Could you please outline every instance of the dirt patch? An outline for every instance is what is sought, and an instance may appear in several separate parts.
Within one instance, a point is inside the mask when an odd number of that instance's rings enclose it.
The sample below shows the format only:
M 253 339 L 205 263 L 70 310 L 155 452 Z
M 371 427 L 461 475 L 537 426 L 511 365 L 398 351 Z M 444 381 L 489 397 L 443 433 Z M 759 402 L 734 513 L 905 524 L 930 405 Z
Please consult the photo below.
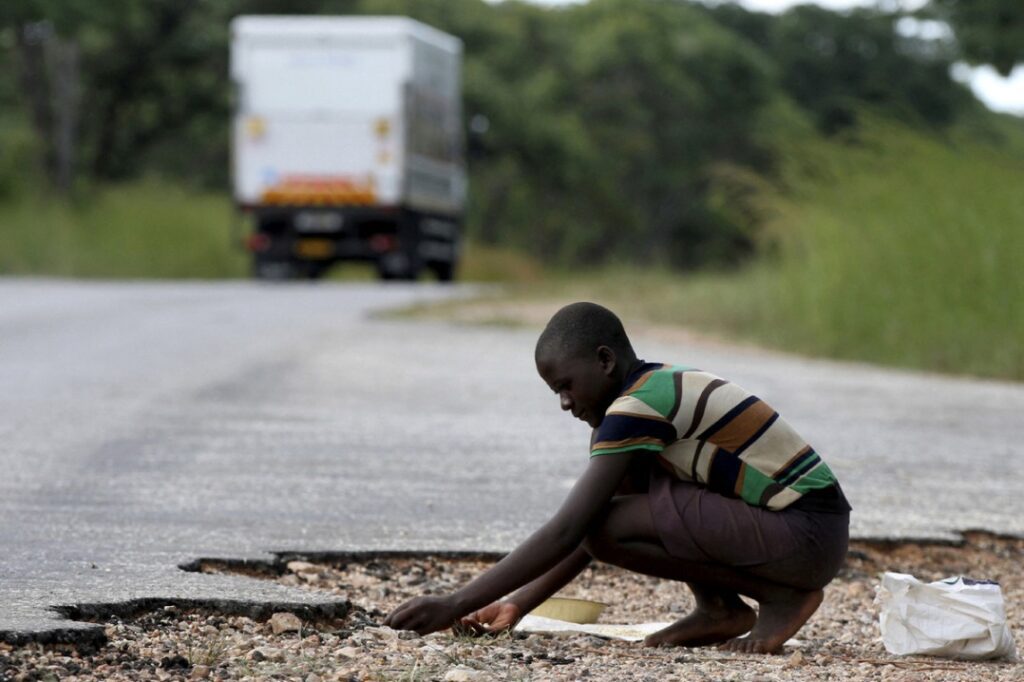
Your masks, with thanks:
M 418 305 L 392 313 L 401 316 L 437 320 L 458 324 L 526 328 L 539 332 L 559 309 L 570 301 L 562 299 L 522 300 L 484 296 L 480 298 L 449 300 Z M 779 355 L 781 351 L 767 349 L 754 343 L 684 326 L 657 324 L 643 317 L 632 316 L 628 309 L 617 311 L 632 338 L 646 338 L 660 343 L 682 345 L 688 344 L 711 345 L 724 348 L 741 349 L 745 351 Z
M 532 327 L 541 329 L 551 317 L 564 303 L 553 300 L 511 300 L 485 295 L 478 298 L 447 300 L 414 305 L 410 307 L 389 312 L 388 315 L 445 321 L 458 324 L 502 326 L 507 327 Z
M 1024 540 L 968 532 L 962 545 L 854 541 L 844 572 L 826 590 L 825 603 L 798 634 L 799 643 L 777 656 L 730 654 L 713 649 L 647 649 L 635 644 L 582 636 L 518 635 L 476 640 L 444 633 L 421 637 L 379 627 L 388 610 L 414 595 L 448 593 L 485 570 L 492 562 L 486 558 L 388 555 L 284 562 L 278 568 L 257 572 L 261 577 L 351 602 L 352 608 L 342 620 L 312 622 L 281 615 L 264 620 L 164 606 L 134 618 L 112 617 L 104 620 L 108 644 L 94 648 L 0 644 L 0 680 L 239 680 L 243 679 L 332 680 L 778 680 L 1024 680 L 1024 664 L 950 661 L 923 657 L 891 657 L 881 645 L 873 601 L 879 573 L 887 569 L 910 573 L 926 581 L 960 574 L 997 580 L 1003 586 L 1008 618 L 1020 646 L 1024 623 Z M 562 593 L 609 603 L 602 622 L 666 621 L 681 617 L 693 607 L 686 587 L 595 563 Z M 208 572 L 226 571 L 230 563 L 207 562 L 199 567 Z

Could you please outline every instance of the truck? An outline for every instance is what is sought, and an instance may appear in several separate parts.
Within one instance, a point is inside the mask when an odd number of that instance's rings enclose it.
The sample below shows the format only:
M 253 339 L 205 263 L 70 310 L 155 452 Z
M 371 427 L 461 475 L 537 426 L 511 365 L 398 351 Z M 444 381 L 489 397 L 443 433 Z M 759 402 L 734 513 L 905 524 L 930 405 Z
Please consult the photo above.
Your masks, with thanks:
M 321 277 L 333 264 L 344 261 L 372 262 L 381 279 L 417 279 L 423 271 L 432 271 L 440 281 L 452 281 L 456 271 L 467 191 L 461 99 L 462 43 L 458 38 L 410 18 L 358 16 L 237 16 L 231 21 L 230 72 L 235 92 L 232 131 L 232 181 L 234 203 L 249 226 L 242 241 L 251 255 L 253 277 L 264 279 L 313 279 Z

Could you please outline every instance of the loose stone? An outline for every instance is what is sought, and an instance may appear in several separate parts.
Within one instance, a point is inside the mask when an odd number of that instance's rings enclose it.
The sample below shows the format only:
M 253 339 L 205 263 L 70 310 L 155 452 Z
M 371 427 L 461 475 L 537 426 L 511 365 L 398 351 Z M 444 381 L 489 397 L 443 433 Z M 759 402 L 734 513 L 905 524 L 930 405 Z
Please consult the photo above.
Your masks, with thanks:
M 274 634 L 280 634 L 286 632 L 299 631 L 302 627 L 302 621 L 292 613 L 288 612 L 279 612 L 272 615 L 269 623 Z
M 446 682 L 475 682 L 479 680 L 487 679 L 487 674 L 481 671 L 459 666 L 448 670 L 443 679 Z

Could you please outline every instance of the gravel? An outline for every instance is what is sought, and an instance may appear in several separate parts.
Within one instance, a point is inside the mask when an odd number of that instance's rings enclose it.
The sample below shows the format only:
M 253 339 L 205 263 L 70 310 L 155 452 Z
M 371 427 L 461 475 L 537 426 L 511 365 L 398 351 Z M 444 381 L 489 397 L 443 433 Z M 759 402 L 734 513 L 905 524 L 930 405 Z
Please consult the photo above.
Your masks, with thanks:
M 334 680 L 443 680 L 452 682 L 482 680 L 740 680 L 752 682 L 775 680 L 1024 680 L 1024 664 L 1007 662 L 964 662 L 924 657 L 896 657 L 887 653 L 881 643 L 873 599 L 880 571 L 910 572 L 925 581 L 956 575 L 997 580 L 1002 584 L 1010 625 L 1019 639 L 1024 625 L 1024 540 L 977 532 L 966 534 L 962 545 L 854 541 L 843 573 L 827 589 L 824 604 L 781 655 L 768 656 L 724 653 L 716 649 L 644 648 L 640 645 L 583 635 L 516 635 L 482 639 L 438 633 L 424 637 L 379 626 L 387 611 L 411 596 L 448 592 L 487 568 L 489 560 L 417 555 L 365 557 L 320 562 L 294 561 L 269 569 L 263 578 L 351 601 L 353 607 L 345 619 L 331 622 L 304 622 L 292 614 L 280 613 L 261 623 L 245 617 L 183 611 L 171 605 L 130 618 L 106 618 L 107 644 L 99 647 L 31 644 L 18 646 L 0 643 L 0 680 L 220 680 L 275 679 L 311 682 Z M 562 593 L 609 603 L 601 622 L 627 623 L 676 619 L 691 610 L 692 601 L 685 587 L 595 563 Z M 230 567 L 208 564 L 203 570 L 218 573 Z

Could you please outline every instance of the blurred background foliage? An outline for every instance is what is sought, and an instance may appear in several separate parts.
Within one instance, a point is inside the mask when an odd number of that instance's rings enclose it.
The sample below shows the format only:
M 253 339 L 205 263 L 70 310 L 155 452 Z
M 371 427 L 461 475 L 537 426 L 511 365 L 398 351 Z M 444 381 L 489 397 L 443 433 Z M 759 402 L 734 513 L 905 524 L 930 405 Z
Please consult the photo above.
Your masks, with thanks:
M 912 16 L 947 21 L 954 37 L 922 38 L 897 30 L 903 15 L 880 8 L 837 13 L 807 4 L 774 16 L 727 4 L 678 0 L 598 0 L 556 8 L 516 1 L 442 0 L 7 0 L 0 5 L 0 272 L 106 276 L 242 276 L 245 263 L 229 249 L 229 131 L 232 91 L 228 76 L 229 20 L 237 14 L 402 14 L 458 35 L 465 43 L 464 90 L 470 157 L 467 272 L 514 273 L 567 270 L 579 285 L 656 302 L 649 318 L 673 315 L 804 351 L 1024 378 L 1022 280 L 1009 254 L 1024 252 L 1024 121 L 987 111 L 949 72 L 955 60 L 992 64 L 1005 74 L 1024 58 L 1024 4 L 1017 0 L 935 0 Z M 700 270 L 690 286 L 670 278 Z
M 955 31 L 963 56 L 971 62 L 991 65 L 1004 76 L 1009 75 L 1016 64 L 1024 61 L 1024 4 L 1015 0 L 931 0 L 930 4 L 920 15 L 946 21 Z
M 860 110 L 879 109 L 917 125 L 941 128 L 979 107 L 966 89 L 948 77 L 955 46 L 903 36 L 894 30 L 895 14 L 865 9 L 843 14 L 807 5 L 776 16 L 751 12 L 731 4 L 711 6 L 677 0 L 601 0 L 552 10 L 516 1 L 491 5 L 478 0 L 198 0 L 10 0 L 0 7 L 5 67 L 0 78 L 0 106 L 6 114 L 0 188 L 11 188 L 32 157 L 43 174 L 55 175 L 53 120 L 61 107 L 46 96 L 60 75 L 54 67 L 32 70 L 32 31 L 53 30 L 60 44 L 75 47 L 80 78 L 74 162 L 77 178 L 105 183 L 152 175 L 220 191 L 228 186 L 228 128 L 232 98 L 227 72 L 230 17 L 242 13 L 403 14 L 461 36 L 466 45 L 465 88 L 467 117 L 490 123 L 487 132 L 473 141 L 470 233 L 480 241 L 527 249 L 557 263 L 651 262 L 679 267 L 734 263 L 751 253 L 761 216 L 749 202 L 755 177 L 772 177 L 777 161 L 776 129 L 809 120 L 820 133 L 833 136 L 856 127 Z M 977 49 L 985 4 L 994 12 L 995 0 L 969 4 L 940 0 L 933 10 L 948 14 L 968 35 L 965 52 L 990 57 Z M 1003 59 L 1019 30 L 1019 4 L 1003 3 L 1017 20 L 998 56 Z M 20 110 L 35 128 L 34 142 L 10 120 Z

